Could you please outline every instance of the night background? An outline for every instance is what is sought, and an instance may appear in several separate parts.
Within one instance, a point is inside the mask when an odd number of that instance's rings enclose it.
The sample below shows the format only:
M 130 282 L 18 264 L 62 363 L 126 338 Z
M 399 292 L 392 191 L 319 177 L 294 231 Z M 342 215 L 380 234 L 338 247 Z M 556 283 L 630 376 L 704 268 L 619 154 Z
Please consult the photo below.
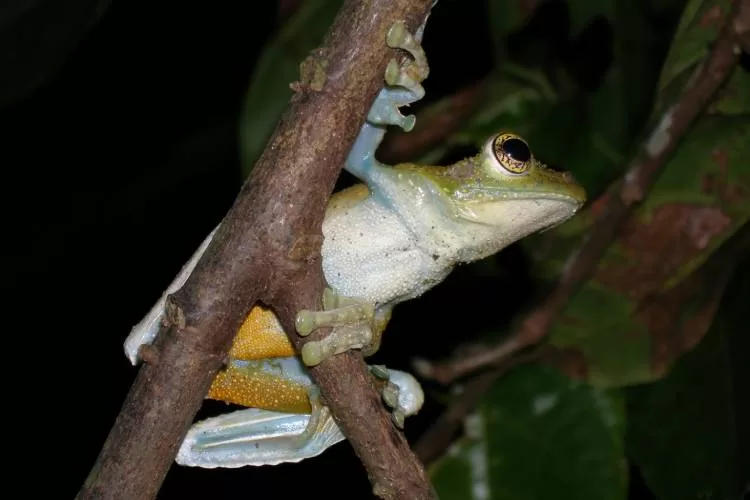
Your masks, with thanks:
M 20 0 L 0 5 L 0 165 L 3 171 L 5 307 L 14 365 L 6 409 L 23 423 L 24 446 L 35 469 L 55 470 L 56 480 L 27 484 L 28 491 L 49 490 L 52 498 L 72 498 L 93 464 L 137 372 L 123 356 L 122 343 L 201 241 L 226 213 L 290 95 L 300 61 L 320 42 L 341 2 L 112 2 L 105 0 Z M 571 301 L 540 356 L 500 376 L 478 407 L 486 425 L 481 436 L 457 432 L 449 456 L 428 465 L 441 499 L 471 498 L 470 456 L 480 450 L 488 455 L 491 498 L 538 498 L 691 500 L 744 498 L 750 486 L 750 361 L 746 306 L 750 293 L 747 220 L 750 215 L 750 63 L 746 52 L 707 112 L 687 134 L 648 198 L 624 227 L 596 275 Z M 436 362 L 499 343 L 553 286 L 566 258 L 594 222 L 601 194 L 625 172 L 643 140 L 711 47 L 731 2 L 715 0 L 483 1 L 440 0 L 430 18 L 423 42 L 431 68 L 425 100 L 414 106 L 418 127 L 443 129 L 432 141 L 413 145 L 405 134 L 393 133 L 383 146 L 382 159 L 448 164 L 472 153 L 495 130 L 512 129 L 523 135 L 541 160 L 572 172 L 587 189 L 590 203 L 571 223 L 523 241 L 482 262 L 458 268 L 443 284 L 397 309 L 374 362 L 409 371 L 416 356 Z M 364 469 L 345 442 L 311 461 L 274 467 L 206 470 L 173 466 L 158 498 L 239 498 L 269 493 L 276 499 L 319 493 L 330 498 L 368 498 L 370 487 Z M 406 435 L 413 444 L 451 403 L 457 386 L 423 380 L 428 399 L 421 414 L 406 421 Z M 539 394 L 554 394 L 557 407 L 547 417 L 534 420 L 523 414 Z M 199 417 L 226 411 L 225 403 L 207 402 Z M 341 187 L 353 181 L 344 173 Z

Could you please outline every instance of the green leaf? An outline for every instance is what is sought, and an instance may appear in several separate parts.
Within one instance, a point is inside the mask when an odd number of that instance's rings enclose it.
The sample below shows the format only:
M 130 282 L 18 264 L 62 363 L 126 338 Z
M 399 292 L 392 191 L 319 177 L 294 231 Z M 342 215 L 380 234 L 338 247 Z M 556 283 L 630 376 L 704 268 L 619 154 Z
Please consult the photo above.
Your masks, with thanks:
M 750 219 L 750 163 L 746 160 L 750 154 L 750 121 L 745 117 L 704 116 L 683 138 L 678 149 L 667 164 L 648 197 L 637 212 L 643 223 L 649 224 L 666 206 L 690 206 L 714 209 L 728 219 L 718 231 L 707 233 L 709 239 L 702 247 L 698 260 L 683 271 L 689 272 L 725 241 L 740 227 Z
M 652 380 L 653 376 L 650 367 L 650 342 L 646 328 L 635 315 L 636 304 L 624 295 L 606 288 L 587 283 L 570 301 L 563 314 L 562 318 L 555 323 L 549 337 L 550 344 L 569 352 L 575 351 L 583 359 L 587 380 L 600 387 L 608 387 L 632 384 Z
M 736 500 L 750 490 L 750 374 L 750 338 L 747 334 L 747 306 L 750 301 L 750 260 L 745 259 L 725 293 L 716 319 L 709 333 L 694 351 L 682 358 L 667 377 L 656 383 L 626 391 L 629 420 L 627 435 L 628 448 L 647 483 L 660 500 Z
M 750 72 L 738 67 L 737 67 L 727 82 L 719 92 L 719 94 L 711 105 L 710 109 L 712 113 L 726 115 L 746 115 L 750 114 Z
M 317 0 L 309 2 L 303 2 L 295 14 L 266 47 L 260 57 L 246 96 L 240 122 L 240 145 L 243 177 L 249 173 L 266 144 L 292 94 L 289 84 L 299 79 L 300 71 L 300 64 L 323 39 L 341 5 L 342 0 Z
M 576 350 L 583 358 L 589 382 L 608 387 L 647 382 L 663 376 L 676 358 L 682 354 L 681 342 L 663 344 L 666 335 L 677 340 L 681 336 L 702 336 L 705 332 L 704 319 L 712 301 L 693 303 L 691 297 L 699 286 L 690 281 L 693 274 L 750 219 L 750 164 L 745 160 L 750 154 L 750 122 L 744 117 L 707 116 L 690 131 L 642 205 L 631 218 L 600 263 L 594 277 L 570 300 L 561 318 L 552 328 L 549 342 L 556 347 Z M 571 234 L 545 234 L 543 248 L 569 248 L 571 245 L 554 245 L 554 237 L 567 242 Z M 548 276 L 550 263 L 561 266 L 562 260 L 545 255 L 541 265 Z M 659 315 L 677 314 L 666 330 Z M 577 229 L 586 230 L 585 215 L 577 223 Z
M 477 412 L 467 419 L 467 437 L 431 468 L 433 483 L 442 500 L 479 498 L 491 500 L 545 500 L 551 498 L 574 498 L 578 500 L 613 500 L 626 498 L 627 473 L 623 447 L 623 410 L 619 401 L 590 386 L 567 378 L 555 370 L 539 366 L 525 366 L 515 370 L 497 382 L 485 396 Z

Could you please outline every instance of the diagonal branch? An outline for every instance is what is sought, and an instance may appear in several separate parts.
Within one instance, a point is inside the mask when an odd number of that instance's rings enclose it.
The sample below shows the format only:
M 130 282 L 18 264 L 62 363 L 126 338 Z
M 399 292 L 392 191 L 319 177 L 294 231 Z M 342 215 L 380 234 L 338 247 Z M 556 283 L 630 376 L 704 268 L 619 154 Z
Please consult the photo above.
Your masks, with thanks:
M 293 85 L 296 92 L 264 152 L 187 283 L 171 298 L 168 323 L 157 338 L 150 364 L 142 366 L 96 462 L 79 493 L 79 499 L 154 499 L 184 436 L 230 346 L 235 332 L 251 307 L 259 300 L 274 308 L 287 331 L 293 331 L 294 316 L 299 309 L 318 309 L 324 281 L 320 264 L 321 226 L 325 205 L 340 169 L 382 81 L 387 60 L 395 54 L 385 46 L 385 32 L 395 20 L 405 20 L 412 30 L 424 20 L 433 0 L 346 0 L 324 44 L 302 64 L 302 81 Z M 325 400 L 365 466 L 376 493 L 385 498 L 431 498 L 423 467 L 409 449 L 403 435 L 394 428 L 359 353 L 347 353 L 326 361 L 310 372 L 320 387 Z M 290 335 L 298 349 L 300 338 Z

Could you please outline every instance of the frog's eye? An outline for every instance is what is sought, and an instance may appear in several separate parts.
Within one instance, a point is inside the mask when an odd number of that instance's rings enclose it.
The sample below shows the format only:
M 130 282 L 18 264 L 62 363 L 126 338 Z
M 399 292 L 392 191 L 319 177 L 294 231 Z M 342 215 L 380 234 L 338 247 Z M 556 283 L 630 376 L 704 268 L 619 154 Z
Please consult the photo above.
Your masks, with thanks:
M 522 174 L 529 170 L 532 164 L 532 154 L 526 142 L 516 135 L 507 133 L 501 133 L 493 140 L 492 151 L 495 157 L 502 167 L 509 172 L 515 174 Z

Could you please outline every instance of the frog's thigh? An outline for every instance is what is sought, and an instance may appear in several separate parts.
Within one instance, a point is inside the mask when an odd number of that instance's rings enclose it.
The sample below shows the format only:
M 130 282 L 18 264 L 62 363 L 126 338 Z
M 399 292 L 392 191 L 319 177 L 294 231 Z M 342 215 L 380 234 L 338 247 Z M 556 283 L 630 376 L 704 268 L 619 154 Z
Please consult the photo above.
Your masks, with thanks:
M 295 352 L 293 347 L 274 313 L 269 309 L 256 305 L 251 310 L 238 331 L 229 354 L 230 359 L 249 360 L 294 356 Z
M 279 371 L 266 369 L 268 365 L 288 363 L 299 364 L 297 358 L 281 358 L 283 359 L 247 363 L 233 362 L 225 369 L 219 372 L 214 380 L 207 396 L 209 398 L 249 407 L 289 413 L 310 413 L 311 407 L 308 395 L 310 384 L 307 380 L 289 376 Z

